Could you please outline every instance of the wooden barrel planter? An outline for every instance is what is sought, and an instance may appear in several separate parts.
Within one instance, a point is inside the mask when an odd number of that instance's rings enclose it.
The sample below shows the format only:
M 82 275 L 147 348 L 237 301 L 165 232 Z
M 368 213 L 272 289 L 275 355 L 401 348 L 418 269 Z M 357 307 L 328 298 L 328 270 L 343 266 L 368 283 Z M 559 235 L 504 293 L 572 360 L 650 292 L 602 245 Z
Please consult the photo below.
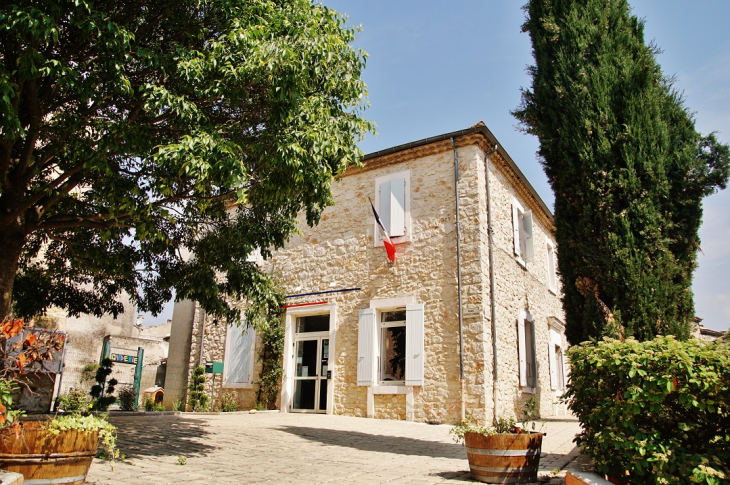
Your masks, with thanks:
M 521 483 L 536 482 L 542 443 L 542 433 L 516 434 L 496 434 L 488 436 L 477 433 L 469 432 L 463 435 L 472 478 L 479 481 L 489 483 Z
M 24 485 L 61 484 L 83 485 L 93 458 L 96 454 L 99 441 L 98 431 L 65 430 L 55 434 L 47 430 L 41 429 L 42 422 L 23 422 L 21 432 L 18 437 L 13 429 L 7 428 L 0 431 L 0 469 L 20 473 L 24 476 Z

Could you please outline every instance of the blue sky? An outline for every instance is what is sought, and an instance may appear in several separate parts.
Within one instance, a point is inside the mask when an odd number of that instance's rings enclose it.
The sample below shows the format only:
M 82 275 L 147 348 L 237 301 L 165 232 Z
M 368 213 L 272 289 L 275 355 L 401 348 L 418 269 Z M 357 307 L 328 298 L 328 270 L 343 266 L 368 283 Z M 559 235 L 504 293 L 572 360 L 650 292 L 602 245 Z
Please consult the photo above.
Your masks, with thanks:
M 378 124 L 378 137 L 369 136 L 360 146 L 366 153 L 468 127 L 482 119 L 518 164 L 549 207 L 553 206 L 553 195 L 535 155 L 539 145 L 536 138 L 519 132 L 510 113 L 520 103 L 520 87 L 530 86 L 525 67 L 532 62 L 529 35 L 520 32 L 523 19 L 522 2 L 501 0 L 463 0 L 452 2 L 428 0 L 322 0 L 325 5 L 349 16 L 348 25 L 362 25 L 362 30 L 355 44 L 369 54 L 364 79 L 368 86 L 371 106 L 365 116 Z M 695 114 L 697 127 L 703 133 L 717 131 L 720 140 L 730 143 L 730 30 L 726 27 L 730 14 L 730 2 L 724 1 L 630 0 L 635 14 L 646 21 L 646 40 L 653 40 L 664 52 L 657 58 L 665 73 L 677 77 L 676 86 L 684 92 L 687 104 Z M 697 313 L 708 327 L 723 330 L 730 326 L 730 286 L 727 282 L 730 264 L 730 189 L 705 199 L 704 223 L 701 229 L 702 248 L 693 286 Z
M 523 21 L 522 2 L 511 0 L 464 0 L 449 2 L 430 0 L 322 0 L 325 5 L 349 16 L 348 25 L 362 25 L 355 45 L 369 53 L 364 79 L 368 85 L 370 105 L 365 116 L 378 124 L 378 137 L 368 136 L 360 146 L 366 153 L 465 128 L 483 120 L 517 163 L 549 207 L 553 206 L 553 195 L 535 155 L 538 148 L 537 138 L 519 132 L 510 113 L 520 103 L 520 87 L 530 86 L 525 67 L 532 62 L 529 35 L 520 32 Z M 673 0 L 632 0 L 633 12 L 646 21 L 646 39 L 655 41 L 664 51 L 658 58 L 665 73 L 677 77 L 676 86 L 684 92 L 687 104 L 695 114 L 697 127 L 703 133 L 717 131 L 720 140 L 730 143 L 730 30 L 726 27 L 730 14 L 730 2 L 723 0 L 696 0 L 692 2 Z M 709 328 L 724 330 L 730 325 L 730 286 L 727 282 L 730 267 L 730 189 L 705 199 L 704 223 L 701 229 L 702 248 L 693 286 L 697 313 Z M 147 324 L 171 318 L 171 307 L 157 318 L 147 317 Z

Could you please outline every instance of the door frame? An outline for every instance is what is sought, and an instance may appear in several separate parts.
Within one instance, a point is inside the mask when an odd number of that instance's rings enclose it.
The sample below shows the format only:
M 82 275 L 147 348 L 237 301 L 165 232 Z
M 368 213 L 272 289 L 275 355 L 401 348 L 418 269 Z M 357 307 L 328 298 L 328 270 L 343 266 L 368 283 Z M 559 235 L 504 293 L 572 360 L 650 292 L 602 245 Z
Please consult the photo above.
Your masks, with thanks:
M 293 383 L 292 394 L 292 402 L 290 408 L 290 412 L 303 413 L 322 414 L 321 408 L 321 403 L 319 402 L 321 381 L 327 379 L 320 375 L 304 377 L 296 377 L 296 363 L 295 361 L 292 376 Z M 315 391 L 314 409 L 293 409 L 293 400 L 296 390 L 296 382 L 299 380 L 316 380 Z M 317 354 L 315 359 L 316 363 L 316 373 L 321 370 L 323 347 L 323 340 L 329 340 L 329 331 L 322 332 L 311 332 L 299 334 L 295 334 L 293 350 L 296 360 L 297 354 L 297 345 L 299 342 L 312 341 L 317 341 Z M 328 371 L 329 369 L 329 361 L 328 363 Z
M 296 369 L 296 340 L 306 340 L 307 335 L 317 338 L 329 338 L 329 354 L 328 371 L 331 371 L 332 377 L 327 385 L 327 393 L 326 414 L 333 414 L 334 389 L 335 378 L 337 374 L 337 368 L 335 356 L 336 340 L 337 303 L 324 303 L 323 304 L 300 307 L 288 308 L 285 317 L 285 332 L 282 386 L 280 400 L 281 412 L 313 412 L 311 411 L 292 410 Z M 297 336 L 296 331 L 296 318 L 313 315 L 324 315 L 329 313 L 329 332 L 314 332 Z

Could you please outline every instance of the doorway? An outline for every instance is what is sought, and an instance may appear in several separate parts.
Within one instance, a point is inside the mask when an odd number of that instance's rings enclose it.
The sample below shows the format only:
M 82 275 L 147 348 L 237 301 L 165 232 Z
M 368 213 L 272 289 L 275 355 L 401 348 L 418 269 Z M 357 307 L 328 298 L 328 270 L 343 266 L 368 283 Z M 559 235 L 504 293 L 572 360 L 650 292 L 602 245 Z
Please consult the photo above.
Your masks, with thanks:
M 330 315 L 310 315 L 296 318 L 296 329 L 294 337 L 294 364 L 292 401 L 290 411 L 295 412 L 325 413 L 327 409 L 328 383 L 328 378 L 331 378 L 331 370 L 329 366 L 330 344 L 330 334 L 329 329 Z

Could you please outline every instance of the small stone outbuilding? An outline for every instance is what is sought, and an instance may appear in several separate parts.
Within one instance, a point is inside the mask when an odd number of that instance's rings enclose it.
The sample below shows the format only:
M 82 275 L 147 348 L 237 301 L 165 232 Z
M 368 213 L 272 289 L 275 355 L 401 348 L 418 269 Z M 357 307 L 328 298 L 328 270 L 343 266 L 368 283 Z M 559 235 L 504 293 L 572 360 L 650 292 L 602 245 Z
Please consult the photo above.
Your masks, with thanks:
M 455 423 L 463 412 L 482 422 L 491 422 L 494 416 L 519 416 L 524 403 L 533 396 L 543 417 L 566 411 L 558 402 L 566 381 L 564 318 L 561 303 L 561 284 L 556 272 L 556 252 L 552 214 L 508 154 L 498 143 L 487 127 L 482 122 L 471 128 L 406 144 L 364 156 L 364 168 L 351 167 L 333 187 L 335 205 L 324 211 L 320 224 L 312 229 L 301 223 L 302 232 L 261 266 L 278 279 L 288 293 L 283 377 L 279 406 L 283 412 L 314 412 L 426 422 Z M 175 307 L 165 388 L 165 406 L 185 397 L 187 381 L 194 365 L 208 360 L 224 362 L 224 375 L 216 383 L 215 395 L 226 389 L 235 391 L 243 408 L 253 408 L 259 372 L 256 334 L 213 321 L 194 302 L 181 302 Z M 371 207 L 370 199 L 396 246 L 395 263 L 389 262 Z

